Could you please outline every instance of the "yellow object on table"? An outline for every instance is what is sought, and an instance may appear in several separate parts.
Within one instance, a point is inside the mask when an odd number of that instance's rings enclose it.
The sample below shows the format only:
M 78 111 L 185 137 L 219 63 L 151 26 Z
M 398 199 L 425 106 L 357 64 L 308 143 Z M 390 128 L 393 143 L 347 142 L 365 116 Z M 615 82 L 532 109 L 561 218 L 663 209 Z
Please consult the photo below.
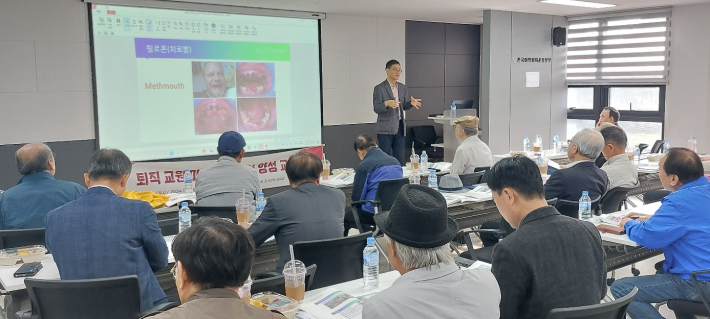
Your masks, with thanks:
M 125 190 L 122 197 L 130 199 L 140 200 L 148 202 L 154 209 L 164 206 L 169 197 L 168 195 L 163 195 L 150 191 L 131 191 Z

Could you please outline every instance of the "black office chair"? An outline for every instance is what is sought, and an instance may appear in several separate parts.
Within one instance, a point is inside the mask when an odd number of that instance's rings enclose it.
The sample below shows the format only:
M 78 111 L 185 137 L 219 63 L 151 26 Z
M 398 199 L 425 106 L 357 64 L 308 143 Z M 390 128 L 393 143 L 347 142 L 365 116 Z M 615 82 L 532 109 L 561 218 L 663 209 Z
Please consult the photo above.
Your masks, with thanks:
M 460 254 L 460 257 L 472 260 L 479 260 L 488 263 L 492 263 L 492 256 L 493 246 L 485 246 L 478 249 L 474 249 L 470 235 L 472 233 L 492 233 L 501 239 L 508 235 L 512 234 L 515 230 L 504 218 L 500 220 L 501 227 L 498 229 L 480 229 L 462 232 L 468 250 Z M 547 201 L 548 205 L 554 206 L 558 199 L 554 198 Z M 473 255 L 470 253 L 473 252 Z
M 637 182 L 635 186 L 626 188 L 624 187 L 617 187 L 610 190 L 601 198 L 601 203 L 599 206 L 602 214 L 608 214 L 616 212 L 621 210 L 622 205 L 626 205 L 627 196 L 630 191 L 638 187 L 641 184 Z
M 607 303 L 603 303 L 587 306 L 564 308 L 560 308 L 552 309 L 546 319 L 569 319 L 574 318 L 597 319 L 624 319 L 626 316 L 626 310 L 629 304 L 638 291 L 638 287 L 634 287 L 630 293 L 623 297 Z
M 559 199 L 555 205 L 555 206 L 559 212 L 563 215 L 571 217 L 577 219 L 579 218 L 579 201 L 572 201 Z M 602 196 L 597 196 L 596 198 L 592 199 L 591 204 L 591 210 L 593 214 L 597 210 L 598 204 Z
M 650 152 L 653 153 L 660 153 L 663 149 L 664 140 L 657 140 L 653 145 Z
M 357 208 L 363 204 L 368 202 L 372 204 L 375 210 L 375 215 L 380 211 L 389 211 L 393 205 L 399 191 L 403 186 L 409 183 L 409 178 L 403 178 L 399 179 L 382 180 L 378 184 L 375 200 L 364 200 L 356 201 L 351 203 L 351 212 L 353 215 L 359 232 L 362 233 L 369 231 L 374 231 L 376 225 L 363 225 L 360 219 Z
M 430 162 L 442 161 L 444 157 L 444 152 L 443 148 L 436 148 L 432 146 L 432 144 L 439 143 L 444 140 L 439 136 L 437 136 L 434 126 L 430 125 L 426 125 L 422 126 L 416 126 L 412 127 L 412 132 L 415 152 L 420 155 L 422 151 L 426 151 Z
M 66 318 L 83 319 L 95 318 L 116 319 L 140 318 L 147 313 L 154 313 L 164 311 L 177 306 L 176 302 L 159 305 L 158 307 L 141 312 L 141 294 L 137 275 L 83 280 L 40 280 L 26 277 L 25 281 L 31 304 L 31 310 L 20 311 L 16 314 L 17 318 L 48 319 L 62 319 Z
M 258 279 L 254 279 L 250 290 L 252 295 L 262 292 L 270 291 L 285 295 L 285 277 L 281 274 L 271 272 L 269 273 L 257 275 Z M 314 264 L 307 267 L 305 282 L 306 284 L 305 290 L 308 291 L 313 289 L 313 283 L 317 269 L 317 265 Z
M 464 186 L 472 186 L 478 184 L 480 184 L 483 176 L 484 176 L 485 172 L 486 171 L 481 171 L 472 173 L 469 174 L 465 174 L 459 175 L 459 179 L 460 178 L 463 185 Z
M 221 218 L 226 218 L 231 220 L 235 223 L 237 223 L 236 212 L 236 208 L 234 205 L 230 206 L 205 206 L 193 205 L 189 207 L 193 214 L 196 214 L 200 217 L 215 216 Z
M 319 265 L 321 270 L 313 283 L 313 289 L 317 289 L 364 277 L 363 276 L 363 270 L 362 257 L 363 251 L 367 244 L 367 238 L 372 236 L 372 233 L 368 232 L 358 235 L 333 239 L 294 242 L 293 246 L 295 258 L 301 261 L 306 265 Z
M 158 220 L 158 225 L 161 230 L 162 236 L 167 236 L 174 235 L 178 234 L 179 230 L 179 222 L 178 217 L 173 217 L 175 218 L 170 218 L 166 219 Z M 199 218 L 197 214 L 192 214 L 191 219 L 193 223 Z
M 669 300 L 667 304 L 668 308 L 679 314 L 678 313 L 686 314 L 688 316 L 692 315 L 708 317 L 710 316 L 710 302 L 699 285 L 697 275 L 710 273 L 710 270 L 705 270 L 701 271 L 697 271 L 690 274 L 692 284 L 696 290 L 700 293 L 701 301 L 679 300 Z
M 46 246 L 45 239 L 45 228 L 36 228 L 32 229 L 4 230 L 0 230 L 0 249 L 11 248 L 32 245 L 42 245 Z
M 484 173 L 484 174 L 481 179 L 480 183 L 487 183 L 488 176 L 490 175 L 490 167 L 478 167 L 474 169 L 474 172 L 478 172 L 483 171 Z

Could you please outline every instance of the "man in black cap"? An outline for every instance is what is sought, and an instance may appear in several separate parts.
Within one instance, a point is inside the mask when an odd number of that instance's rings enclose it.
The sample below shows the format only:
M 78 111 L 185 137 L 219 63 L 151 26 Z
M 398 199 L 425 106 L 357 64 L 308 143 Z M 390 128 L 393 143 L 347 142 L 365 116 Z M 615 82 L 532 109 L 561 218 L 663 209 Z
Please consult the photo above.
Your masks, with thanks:
M 233 131 L 229 131 L 224 133 L 220 136 L 217 149 L 220 157 L 216 163 L 200 171 L 196 179 L 196 194 L 198 205 L 205 206 L 233 206 L 242 195 L 243 190 L 246 190 L 246 196 L 252 205 L 261 189 L 257 172 L 254 168 L 241 164 L 245 152 L 244 148 L 246 144 L 245 140 L 240 133 Z
M 492 167 L 487 182 L 497 207 L 503 217 L 511 226 L 517 230 L 495 245 L 492 256 L 492 271 L 499 283 L 501 292 L 500 319 L 543 318 L 554 308 L 574 307 L 598 304 L 606 294 L 606 274 L 605 255 L 599 233 L 593 224 L 562 215 L 553 207 L 547 204 L 539 169 L 533 161 L 525 156 L 517 155 L 500 161 Z
M 460 269 L 455 263 L 449 251 L 449 244 L 458 232 L 458 226 L 452 218 L 448 217 L 446 199 L 435 190 L 419 185 L 405 185 L 400 191 L 390 211 L 378 213 L 374 218 L 377 225 L 384 233 L 387 241 L 387 253 L 391 264 L 401 275 L 389 288 L 368 299 L 363 306 L 363 319 L 382 318 L 392 319 L 401 318 L 499 318 L 500 289 L 492 273 L 486 269 Z

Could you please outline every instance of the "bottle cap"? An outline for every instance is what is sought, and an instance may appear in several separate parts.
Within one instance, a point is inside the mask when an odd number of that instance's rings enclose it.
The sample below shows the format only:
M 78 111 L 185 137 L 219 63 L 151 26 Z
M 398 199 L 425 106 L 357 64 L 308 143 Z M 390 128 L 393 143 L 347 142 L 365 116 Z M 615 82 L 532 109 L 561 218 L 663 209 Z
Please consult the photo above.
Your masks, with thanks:
M 588 196 L 588 191 L 583 191 L 582 194 L 584 196 Z
M 529 136 L 525 136 L 526 140 L 528 137 Z
M 259 192 L 258 195 L 259 196 L 264 196 L 264 193 L 263 192 Z
M 185 169 L 185 172 L 190 172 L 190 169 Z
M 434 174 L 437 172 L 433 169 L 430 169 L 429 172 L 430 174 Z
M 373 237 L 368 237 L 367 240 L 367 244 L 374 244 L 375 240 L 375 238 Z
M 186 202 L 182 202 L 181 205 L 183 207 L 187 207 L 188 205 L 188 203 Z

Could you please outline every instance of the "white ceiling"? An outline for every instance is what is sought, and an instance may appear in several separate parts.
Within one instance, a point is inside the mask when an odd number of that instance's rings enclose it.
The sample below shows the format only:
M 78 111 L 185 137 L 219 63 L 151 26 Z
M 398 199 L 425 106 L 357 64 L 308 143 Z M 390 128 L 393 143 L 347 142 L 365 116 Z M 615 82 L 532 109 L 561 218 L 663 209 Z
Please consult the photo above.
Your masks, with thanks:
M 616 7 L 605 9 L 593 9 L 540 3 L 536 0 L 238 0 L 171 0 L 175 1 L 195 2 L 253 7 L 339 14 L 396 18 L 412 20 L 447 22 L 478 24 L 483 23 L 482 12 L 487 9 L 546 14 L 567 16 L 603 12 L 678 5 L 705 2 L 710 2 L 710 0 L 591 0 L 598 2 L 616 4 Z

